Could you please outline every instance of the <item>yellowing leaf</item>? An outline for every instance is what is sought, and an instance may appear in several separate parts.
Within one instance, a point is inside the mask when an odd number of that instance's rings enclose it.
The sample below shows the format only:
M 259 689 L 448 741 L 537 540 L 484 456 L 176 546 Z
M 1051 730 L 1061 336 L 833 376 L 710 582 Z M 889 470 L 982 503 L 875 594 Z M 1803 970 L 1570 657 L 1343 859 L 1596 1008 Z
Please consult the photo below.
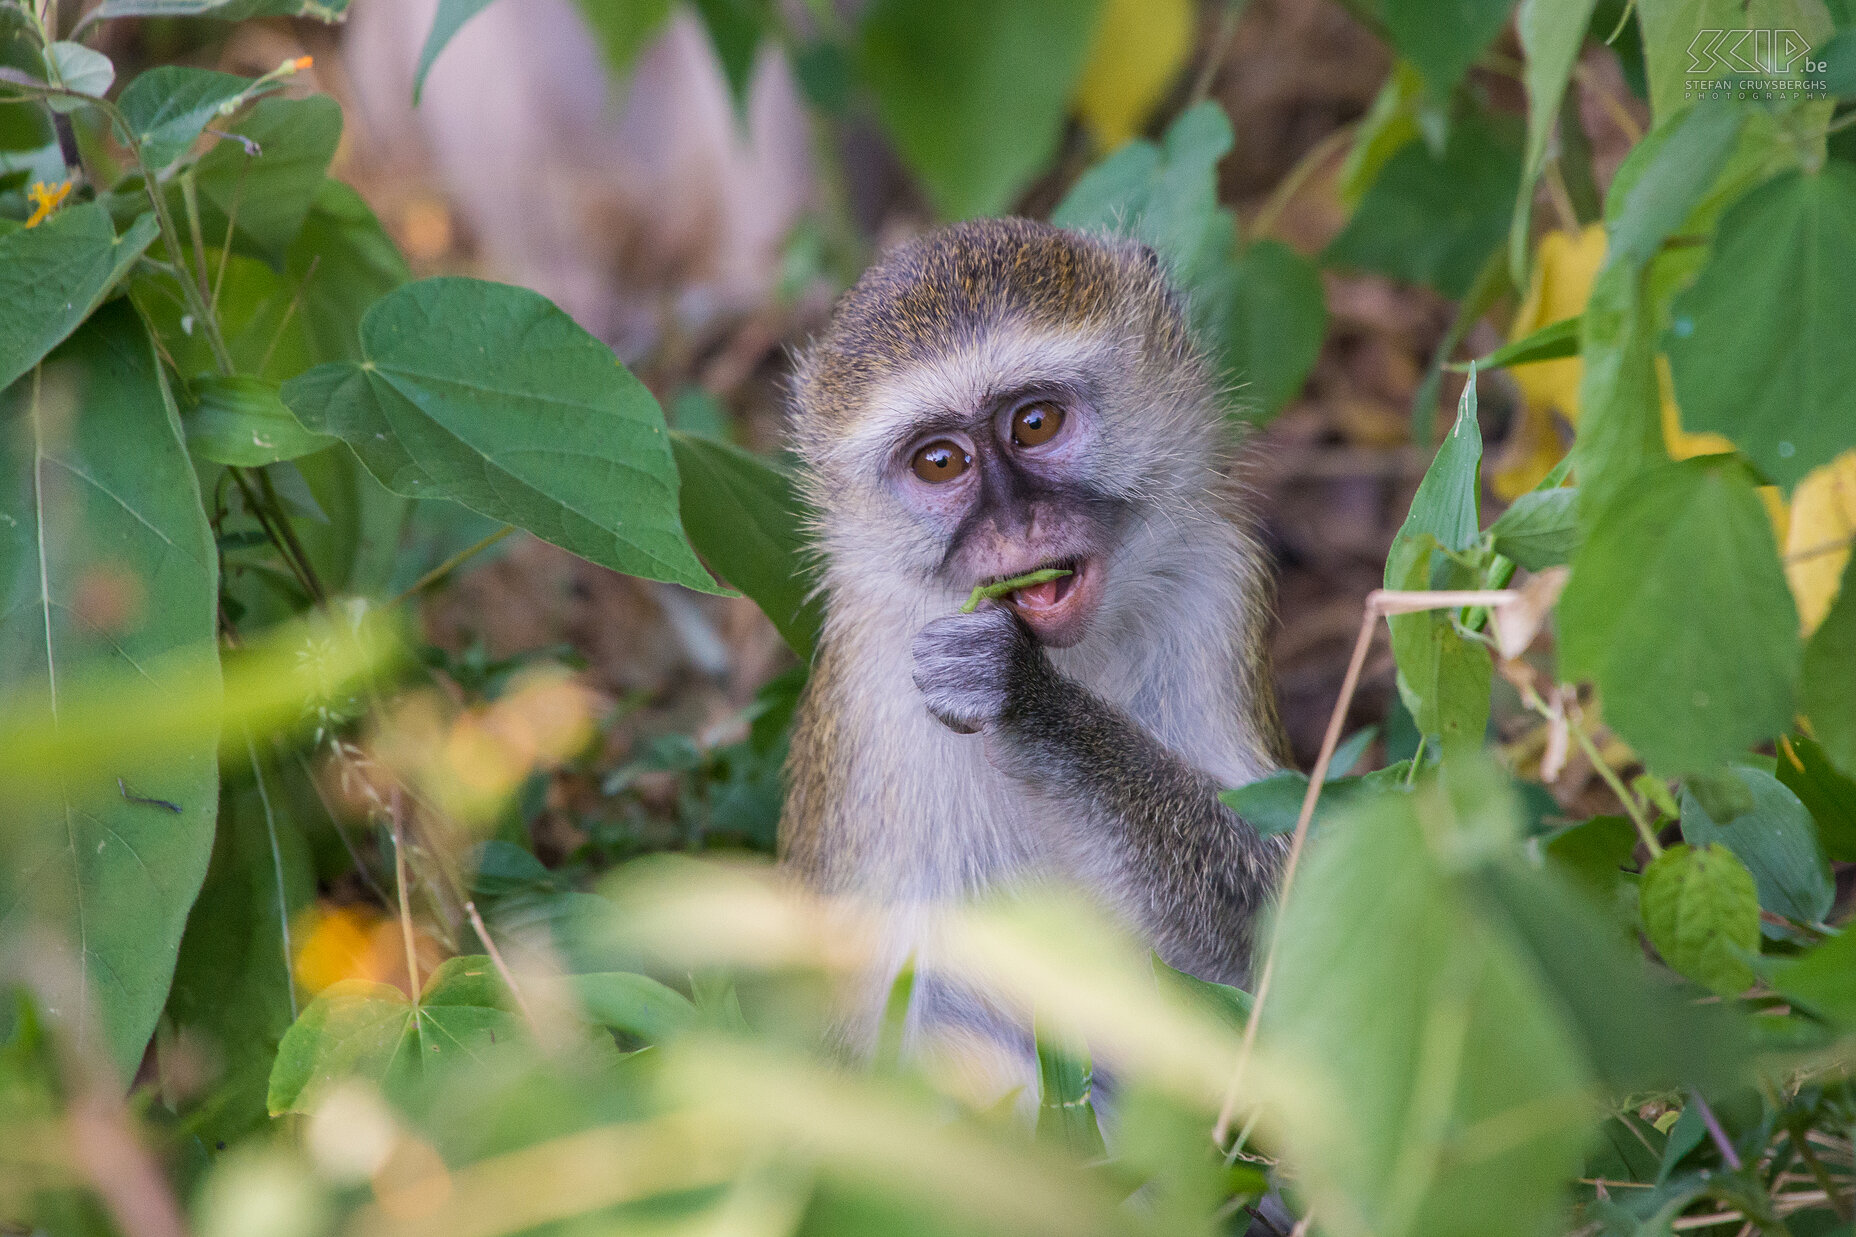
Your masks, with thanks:
M 1506 502 L 1533 488 L 1559 460 L 1566 449 L 1554 417 L 1556 412 L 1576 424 L 1582 361 L 1574 357 L 1514 366 L 1509 372 L 1523 393 L 1524 405 L 1488 474 L 1492 490 Z M 1596 223 L 1577 233 L 1558 231 L 1545 234 L 1538 243 L 1530 288 L 1511 324 L 1510 340 L 1519 340 L 1541 328 L 1582 313 L 1606 248 L 1604 227 Z
M 1786 576 L 1796 599 L 1804 633 L 1808 635 L 1822 622 L 1835 596 L 1849 556 L 1852 537 L 1856 537 L 1856 451 L 1849 451 L 1806 475 L 1794 491 L 1789 528 L 1784 539 Z
M 1543 327 L 1582 314 L 1607 247 L 1603 225 L 1594 223 L 1577 234 L 1560 230 L 1545 234 L 1538 244 L 1530 287 L 1511 327 L 1510 340 L 1518 340 Z M 1575 357 L 1516 366 L 1511 372 L 1529 404 L 1554 409 L 1576 422 L 1582 363 Z
M 1075 107 L 1104 150 L 1112 150 L 1135 136 L 1184 63 L 1190 50 L 1195 6 L 1188 0 L 1105 0 L 1087 61 L 1078 79 Z

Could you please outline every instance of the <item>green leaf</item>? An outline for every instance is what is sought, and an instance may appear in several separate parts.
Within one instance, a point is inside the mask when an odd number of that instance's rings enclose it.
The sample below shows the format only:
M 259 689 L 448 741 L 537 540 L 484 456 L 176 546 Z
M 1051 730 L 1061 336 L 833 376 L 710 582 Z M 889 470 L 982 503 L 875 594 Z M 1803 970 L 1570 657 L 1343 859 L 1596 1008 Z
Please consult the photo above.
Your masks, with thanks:
M 1601 269 L 1581 319 L 1580 421 L 1570 456 L 1579 478 L 1579 515 L 1586 525 L 1616 496 L 1630 487 L 1645 470 L 1667 462 L 1660 412 L 1661 397 L 1656 369 L 1652 315 L 1641 270 L 1623 260 Z
M 1279 770 L 1244 786 L 1219 792 L 1220 801 L 1244 818 L 1258 833 L 1265 836 L 1293 833 L 1308 786 L 1308 775 L 1292 770 Z M 1358 776 L 1329 775 L 1316 809 L 1315 826 L 1349 805 L 1377 793 L 1402 789 L 1409 775 L 1409 760 Z
M 1001 213 L 1048 163 L 1057 146 L 1072 87 L 1088 52 L 1100 0 L 948 0 L 930 7 L 911 0 L 874 0 L 862 18 L 856 57 L 865 86 L 874 96 L 877 115 L 942 216 L 953 219 Z
M 743 106 L 761 44 L 776 29 L 769 0 L 691 0 L 706 29 L 737 106 Z M 647 18 L 652 7 L 663 4 L 663 0 L 649 0 L 643 7 Z
M 1608 232 L 1607 265 L 1616 262 L 1643 266 L 1653 259 L 1669 236 L 1674 235 L 1702 202 L 1733 154 L 1748 113 L 1719 100 L 1706 100 L 1687 109 L 1669 127 L 1657 130 L 1632 150 L 1614 181 L 1605 203 Z
M 1466 372 L 1472 364 L 1479 370 L 1507 367 L 1580 355 L 1579 341 L 1582 325 L 1581 316 L 1574 316 L 1545 326 L 1523 338 L 1498 348 L 1484 357 L 1469 363 L 1453 363 L 1446 368 L 1459 372 Z
M 100 97 L 106 94 L 115 77 L 114 67 L 107 55 L 78 43 L 58 40 L 45 48 L 44 57 L 48 81 L 85 95 Z M 72 101 L 55 99 L 50 101 L 55 110 L 65 110 Z
M 323 362 L 361 359 L 359 332 L 363 315 L 374 302 L 409 279 L 404 261 L 367 206 L 351 188 L 333 179 L 324 181 L 280 272 L 259 260 L 233 254 L 219 283 L 218 312 L 221 330 L 238 372 L 281 382 Z M 143 314 L 152 321 L 182 374 L 214 369 L 215 360 L 202 332 L 186 330 L 189 308 L 169 279 L 152 275 L 135 281 L 130 290 Z
M 301 230 L 322 185 L 343 129 L 340 105 L 327 96 L 318 95 L 303 99 L 269 98 L 259 101 L 245 119 L 228 131 L 254 143 L 261 153 L 250 155 L 238 140 L 222 141 L 200 160 L 195 171 L 204 235 L 215 250 L 223 243 L 229 219 L 235 221 L 234 246 L 278 267 Z M 185 219 L 177 188 L 169 196 L 179 218 Z
M 1777 776 L 1805 805 L 1817 822 L 1820 839 L 1829 858 L 1839 862 L 1856 861 L 1856 781 L 1835 768 L 1820 745 L 1806 736 L 1795 734 L 1782 741 L 1776 765 Z M 1809 699 L 1812 691 L 1808 688 L 1803 694 Z
M 696 551 L 718 576 L 754 600 L 801 660 L 810 660 L 823 618 L 814 594 L 817 583 L 801 524 L 800 499 L 788 473 L 734 446 L 672 430 L 671 443 L 681 483 L 679 502 L 682 524 Z
M 1778 735 L 1790 722 L 1799 669 L 1798 619 L 1778 558 L 1768 517 L 1745 470 L 1730 457 L 1715 455 L 1667 465 L 1643 474 L 1603 509 L 1573 563 L 1573 573 L 1559 604 L 1560 649 L 1565 674 L 1596 680 L 1602 694 L 1605 719 L 1660 775 L 1707 772 L 1754 744 Z
M 1513 821 L 1498 804 L 1470 799 L 1452 806 L 1434 785 L 1422 785 L 1416 794 L 1378 796 L 1307 852 L 1305 869 L 1281 909 L 1273 995 L 1261 1011 L 1260 1045 L 1310 1093 L 1345 1104 L 1344 1120 L 1320 1103 L 1278 1113 L 1278 1136 L 1315 1214 L 1346 1217 L 1349 1228 L 1390 1237 L 1432 1237 L 1529 1231 L 1559 1211 L 1562 1182 L 1578 1173 L 1592 1073 L 1569 1022 L 1543 985 L 1535 960 L 1516 947 L 1511 932 L 1489 920 L 1483 899 L 1457 876 L 1468 858 L 1457 850 L 1470 836 L 1512 837 Z M 1510 1130 L 1500 1141 L 1476 1137 L 1471 1130 Z
M 677 474 L 661 412 L 652 396 L 602 345 L 543 297 L 523 289 L 455 276 L 412 283 L 382 298 L 362 320 L 362 351 L 367 360 L 321 366 L 285 385 L 282 398 L 308 429 L 341 436 L 388 489 L 414 497 L 447 497 L 617 571 L 719 592 L 697 560 L 679 522 Z
M 527 1033 L 488 957 L 467 956 L 449 959 L 430 976 L 416 1005 L 397 987 L 360 980 L 344 980 L 321 993 L 284 1035 L 270 1077 L 267 1103 L 271 1114 L 313 1111 L 327 1091 L 349 1078 L 376 1083 L 388 1099 L 403 1102 L 419 1093 L 427 1080 L 462 1062 L 471 1062 L 501 1046 L 522 1043 Z
M 1324 264 L 1357 268 L 1432 287 L 1450 299 L 1460 299 L 1470 290 L 1485 262 L 1506 235 L 1520 176 L 1519 152 L 1482 119 L 1471 116 L 1454 125 L 1441 158 L 1434 157 L 1425 143 L 1408 143 L 1391 156 L 1343 230 L 1322 254 Z
M 1526 148 L 1510 234 L 1510 269 L 1515 285 L 1525 288 L 1531 213 L 1535 190 L 1571 73 L 1585 38 L 1596 0 L 1522 0 L 1515 24 L 1525 59 L 1523 75 L 1528 98 Z
M 1039 1103 L 1035 1135 L 1078 1160 L 1097 1160 L 1107 1155 L 1092 1099 L 1093 1071 L 1090 1054 L 1083 1044 L 1052 1039 L 1042 1028 L 1036 1029 L 1035 1046 L 1039 1072 Z
M 1311 261 L 1278 241 L 1254 241 L 1204 285 L 1204 333 L 1223 369 L 1239 384 L 1235 397 L 1248 419 L 1266 420 L 1299 394 L 1319 354 L 1325 336 L 1327 320 L 1324 291 L 1317 268 Z
M 282 81 L 262 82 L 230 74 L 178 65 L 161 65 L 139 75 L 123 90 L 117 105 L 148 165 L 159 172 L 185 153 L 210 122 L 227 115 L 250 99 L 282 88 Z
M 588 1017 L 594 1024 L 618 1030 L 649 1043 L 660 1043 L 699 1021 L 698 1011 L 688 998 L 654 979 L 631 972 L 599 972 L 569 976 L 567 981 Z
M 1637 11 L 1642 33 L 1649 98 L 1655 123 L 1660 128 L 1693 94 L 1689 83 L 1697 78 L 1720 80 L 1732 76 L 1732 68 L 1717 55 L 1697 56 L 1696 41 L 1710 31 L 1739 32 L 1796 32 L 1804 46 L 1814 46 L 1831 34 L 1833 26 L 1821 0 L 1639 0 Z M 1736 49 L 1749 64 L 1756 53 L 1752 36 Z M 1801 82 L 1804 76 L 1801 64 L 1795 72 Z M 1783 81 L 1783 73 L 1772 75 Z
M 231 1140 L 265 1121 L 268 1077 L 278 1044 L 298 1013 L 292 969 L 292 918 L 314 901 L 316 886 L 309 848 L 291 811 L 289 794 L 257 743 L 236 742 L 229 750 L 228 777 L 208 875 L 189 916 L 165 1016 L 189 1043 L 185 1051 L 208 1053 L 221 1069 L 214 1087 L 186 1110 L 189 1123 L 209 1143 Z
M 1460 400 L 1457 418 L 1422 479 L 1388 555 L 1384 578 L 1387 589 L 1420 591 L 1438 588 L 1474 587 L 1477 581 L 1438 550 L 1465 551 L 1479 541 L 1479 469 L 1482 445 L 1477 415 L 1476 384 L 1472 373 Z M 1453 745 L 1460 741 L 1480 742 L 1488 717 L 1492 662 L 1486 648 L 1459 635 L 1451 625 L 1451 610 L 1436 610 L 1388 617 L 1400 695 L 1422 733 Z
M 1705 804 L 1684 787 L 1681 822 L 1684 839 L 1697 847 L 1719 843 L 1734 852 L 1751 873 L 1757 885 L 1760 907 L 1808 925 L 1821 922 L 1829 912 L 1836 892 L 1827 859 L 1819 845 L 1813 818 L 1797 797 L 1771 774 L 1747 766 L 1732 766 L 1729 771 L 1750 793 L 1751 809 L 1725 821 L 1712 815 Z
M 420 51 L 413 84 L 413 102 L 415 107 L 420 101 L 426 76 L 439 54 L 465 23 L 488 6 L 491 0 L 439 0 L 430 29 Z
M 59 211 L 35 228 L 0 234 L 0 305 L 7 307 L 0 319 L 0 390 L 11 384 L 89 317 L 124 273 L 146 249 L 158 230 L 152 215 L 140 216 L 120 238 L 115 234 L 107 210 L 94 202 Z
M 134 17 L 205 17 L 228 21 L 240 21 L 261 17 L 310 17 L 330 24 L 344 19 L 351 0 L 104 0 L 86 16 L 87 21 Z
M 332 446 L 336 439 L 305 429 L 279 398 L 278 385 L 257 377 L 204 375 L 192 383 L 197 405 L 183 418 L 189 449 L 200 458 L 227 465 L 258 466 L 296 458 Z
M 1446 8 L 1428 0 L 1383 0 L 1384 19 L 1394 47 L 1423 73 L 1433 99 L 1447 100 L 1470 66 L 1504 26 L 1515 0 L 1453 0 Z
M 217 702 L 220 672 L 215 639 L 217 567 L 212 538 L 173 404 L 148 339 L 126 301 L 101 309 L 30 376 L 0 396 L 0 700 L 29 715 L 34 702 L 69 705 L 91 685 L 111 674 L 210 705 Z M 57 1003 L 80 1041 L 107 1053 L 125 1081 L 133 1075 L 167 994 L 186 915 L 205 873 L 212 844 L 218 793 L 216 737 L 210 730 L 153 759 L 122 749 L 107 768 L 71 772 L 55 790 L 38 794 L 13 782 L 9 828 L 0 832 L 0 921 L 35 915 L 70 943 L 84 990 L 60 993 Z
M 1847 1026 L 1856 1024 L 1856 930 L 1846 929 L 1822 942 L 1801 956 L 1780 963 L 1771 973 L 1772 986 L 1787 997 L 1800 1002 L 1820 1015 Z
M 1808 472 L 1856 444 L 1856 356 L 1848 347 L 1846 292 L 1856 281 L 1856 167 L 1831 159 L 1817 174 L 1789 173 L 1753 190 L 1726 212 L 1701 277 L 1673 305 L 1667 348 L 1683 425 L 1690 430 L 1722 432 L 1787 492 Z
M 1423 75 L 1407 61 L 1399 60 L 1374 98 L 1342 166 L 1337 182 L 1337 196 L 1349 210 L 1356 209 L 1369 186 L 1375 181 L 1392 154 L 1419 138 L 1428 110 L 1434 114 L 1437 110 L 1436 102 L 1425 95 Z
M 1187 300 L 1196 332 L 1223 369 L 1242 385 L 1240 401 L 1260 417 L 1275 412 L 1299 391 L 1320 349 L 1327 315 L 1318 273 L 1307 260 L 1279 242 L 1261 241 L 1236 254 L 1236 219 L 1217 202 L 1217 165 L 1234 143 L 1228 119 L 1216 103 L 1206 102 L 1187 110 L 1169 129 L 1161 146 L 1143 139 L 1129 142 L 1084 175 L 1052 215 L 1059 227 L 1124 233 L 1154 248 Z
M 1518 496 L 1490 528 L 1493 549 L 1527 570 L 1536 571 L 1570 562 L 1582 543 L 1578 515 L 1578 487 L 1556 487 L 1531 491 Z
M 1547 860 L 1580 884 L 1609 902 L 1622 880 L 1622 869 L 1633 867 L 1638 835 L 1628 816 L 1601 815 L 1563 829 L 1546 839 L 1543 848 Z
M 1733 996 L 1751 986 L 1754 975 L 1743 955 L 1757 954 L 1759 947 L 1759 904 L 1753 877 L 1738 857 L 1724 846 L 1678 844 L 1665 850 L 1645 871 L 1640 886 L 1640 903 L 1645 930 L 1652 944 L 1672 968 L 1722 996 Z
M 673 0 L 628 0 L 624 3 L 614 3 L 609 0 L 575 0 L 580 13 L 599 41 L 608 69 L 619 78 L 627 76 L 640 53 L 663 29 L 673 8 Z

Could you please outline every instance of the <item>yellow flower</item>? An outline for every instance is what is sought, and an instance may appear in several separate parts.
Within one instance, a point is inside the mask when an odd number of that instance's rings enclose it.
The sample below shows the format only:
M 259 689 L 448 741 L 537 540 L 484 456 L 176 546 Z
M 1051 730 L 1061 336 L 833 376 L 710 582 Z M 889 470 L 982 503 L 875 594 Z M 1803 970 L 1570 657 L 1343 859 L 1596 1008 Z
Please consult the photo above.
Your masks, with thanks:
M 27 192 L 27 198 L 34 204 L 34 210 L 25 223 L 25 228 L 33 228 L 42 222 L 60 206 L 72 191 L 73 181 L 68 179 L 54 187 L 43 182 L 35 182 Z
M 1190 51 L 1195 7 L 1189 0 L 1105 0 L 1089 55 L 1078 79 L 1075 100 L 1077 111 L 1104 150 L 1113 150 L 1135 135 L 1174 79 Z

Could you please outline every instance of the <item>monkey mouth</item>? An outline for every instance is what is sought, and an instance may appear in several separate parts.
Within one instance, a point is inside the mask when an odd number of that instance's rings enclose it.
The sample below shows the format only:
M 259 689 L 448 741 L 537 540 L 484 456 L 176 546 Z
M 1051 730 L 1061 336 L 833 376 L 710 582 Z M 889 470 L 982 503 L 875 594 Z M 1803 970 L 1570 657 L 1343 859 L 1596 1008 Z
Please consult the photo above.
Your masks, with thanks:
M 1062 569 L 1072 574 L 1014 591 L 1005 599 L 1043 644 L 1054 647 L 1069 647 L 1082 639 L 1100 596 L 1100 572 L 1092 560 L 1084 558 L 1065 558 L 1042 562 L 1029 570 Z

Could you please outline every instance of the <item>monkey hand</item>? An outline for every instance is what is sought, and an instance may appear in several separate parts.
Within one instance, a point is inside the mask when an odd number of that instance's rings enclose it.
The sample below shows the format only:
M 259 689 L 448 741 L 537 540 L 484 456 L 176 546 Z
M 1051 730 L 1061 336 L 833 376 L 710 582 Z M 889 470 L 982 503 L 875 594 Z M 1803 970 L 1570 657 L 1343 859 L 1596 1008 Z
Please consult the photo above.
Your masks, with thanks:
M 986 606 L 970 614 L 955 614 L 931 622 L 918 633 L 913 643 L 913 681 L 923 694 L 929 712 L 956 733 L 972 734 L 1000 720 L 1018 689 L 1035 675 L 1043 655 L 1030 632 L 1016 615 L 1001 606 Z

